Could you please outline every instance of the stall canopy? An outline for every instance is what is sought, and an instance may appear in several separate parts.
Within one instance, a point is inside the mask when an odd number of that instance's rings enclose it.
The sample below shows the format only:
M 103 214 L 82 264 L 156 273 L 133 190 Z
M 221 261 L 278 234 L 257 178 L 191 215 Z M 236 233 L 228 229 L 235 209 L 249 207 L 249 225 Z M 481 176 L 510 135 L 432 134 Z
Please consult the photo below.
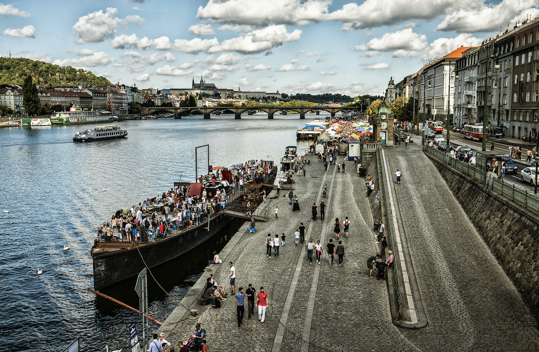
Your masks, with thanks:
M 188 195 L 189 197 L 202 195 L 201 194 L 202 192 L 202 184 L 200 183 L 191 183 L 190 186 L 189 195 Z
M 228 181 L 229 183 L 233 183 L 231 172 L 228 170 L 222 170 L 221 173 L 223 179 Z

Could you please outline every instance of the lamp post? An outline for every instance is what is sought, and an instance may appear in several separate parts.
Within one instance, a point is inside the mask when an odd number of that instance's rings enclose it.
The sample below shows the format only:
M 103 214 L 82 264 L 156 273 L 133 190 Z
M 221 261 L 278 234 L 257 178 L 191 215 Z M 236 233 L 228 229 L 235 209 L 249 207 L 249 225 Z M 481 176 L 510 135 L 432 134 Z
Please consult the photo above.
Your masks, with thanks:
M 423 82 L 423 89 L 424 87 L 423 96 L 423 133 L 422 144 L 424 147 L 425 141 L 425 134 L 426 130 L 425 125 L 425 118 L 426 100 L 425 92 L 426 86 L 426 82 Z M 431 87 L 430 83 L 429 85 L 429 89 Z
M 448 71 L 448 101 L 447 105 L 446 122 L 447 135 L 446 152 L 447 153 L 449 152 L 450 132 L 450 117 L 449 113 L 450 107 L 450 98 L 451 96 L 450 91 L 451 71 L 451 66 L 449 66 Z M 458 80 L 459 76 L 455 74 L 455 79 Z
M 415 84 L 411 84 L 412 88 L 413 102 L 412 121 L 414 120 L 415 116 Z M 417 120 L 416 122 L 418 126 L 419 126 L 419 124 Z M 419 135 L 419 127 L 417 129 Z

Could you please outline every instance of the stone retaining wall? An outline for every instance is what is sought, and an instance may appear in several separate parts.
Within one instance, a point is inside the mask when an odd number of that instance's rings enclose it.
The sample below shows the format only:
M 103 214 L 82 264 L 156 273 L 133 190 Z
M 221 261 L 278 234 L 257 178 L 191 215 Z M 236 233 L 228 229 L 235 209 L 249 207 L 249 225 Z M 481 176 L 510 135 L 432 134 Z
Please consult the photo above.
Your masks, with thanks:
M 485 191 L 483 186 L 453 169 L 447 168 L 444 164 L 429 156 L 431 160 L 472 222 L 507 275 L 515 286 L 537 321 L 539 322 L 539 218 L 516 204 L 507 198 L 489 190 Z M 480 270 L 479 267 L 472 270 Z

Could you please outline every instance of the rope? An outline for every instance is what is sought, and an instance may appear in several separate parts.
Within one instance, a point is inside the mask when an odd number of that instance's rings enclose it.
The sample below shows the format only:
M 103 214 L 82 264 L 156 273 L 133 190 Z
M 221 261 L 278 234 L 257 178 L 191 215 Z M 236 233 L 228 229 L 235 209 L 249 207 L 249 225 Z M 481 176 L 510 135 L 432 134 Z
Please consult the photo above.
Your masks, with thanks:
M 136 247 L 139 254 L 146 268 L 154 280 L 157 284 L 163 291 L 167 296 L 171 296 L 170 295 L 159 283 L 154 276 L 150 269 L 147 265 L 141 253 L 137 241 L 136 243 Z

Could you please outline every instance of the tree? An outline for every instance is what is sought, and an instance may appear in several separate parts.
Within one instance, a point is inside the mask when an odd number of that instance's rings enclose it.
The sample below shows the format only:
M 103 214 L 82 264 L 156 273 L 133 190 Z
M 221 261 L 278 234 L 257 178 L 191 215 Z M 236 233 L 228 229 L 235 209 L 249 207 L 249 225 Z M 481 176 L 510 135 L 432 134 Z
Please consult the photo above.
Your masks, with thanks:
M 191 107 L 195 107 L 197 106 L 197 102 L 196 98 L 192 95 L 189 96 L 188 106 Z
M 134 102 L 133 102 L 129 104 L 129 113 L 132 114 L 139 114 L 141 111 L 141 104 Z
M 376 99 L 378 100 L 373 101 L 370 106 L 368 110 L 367 109 L 367 114 L 371 117 L 373 117 L 379 105 L 383 102 L 381 99 Z M 384 101 L 385 104 L 391 109 L 393 109 L 393 105 L 392 103 L 388 101 Z
M 392 108 L 392 113 L 398 120 L 403 121 L 403 111 L 404 107 L 403 102 L 406 103 L 406 98 L 402 97 L 398 97 L 395 101 Z
M 32 76 L 28 75 L 24 80 L 23 93 L 23 104 L 25 109 L 25 113 L 30 116 L 38 114 L 40 110 L 40 100 L 38 95 L 38 91 L 32 80 Z

